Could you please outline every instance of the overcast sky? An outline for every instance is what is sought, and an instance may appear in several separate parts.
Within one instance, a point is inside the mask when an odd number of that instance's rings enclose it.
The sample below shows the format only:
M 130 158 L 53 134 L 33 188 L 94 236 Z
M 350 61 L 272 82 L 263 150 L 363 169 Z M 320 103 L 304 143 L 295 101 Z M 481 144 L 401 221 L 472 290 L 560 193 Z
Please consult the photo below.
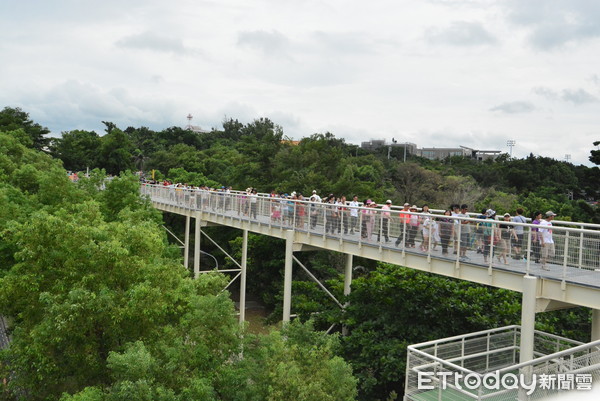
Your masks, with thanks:
M 224 118 L 235 118 L 245 123 L 266 116 L 282 127 L 286 135 L 295 139 L 328 131 L 354 144 L 373 138 L 415 143 L 420 147 L 456 147 L 461 145 L 479 149 L 509 151 L 506 140 L 516 140 L 512 155 L 521 158 L 531 153 L 563 160 L 568 154 L 574 164 L 587 164 L 593 142 L 600 139 L 600 1 L 594 0 L 310 0 L 94 0 L 0 0 L 0 106 L 22 107 L 32 119 L 59 134 L 64 130 L 85 129 L 103 133 L 103 121 L 113 121 L 119 128 L 146 126 L 158 130 L 173 126 L 186 126 L 188 112 L 193 115 L 192 123 L 206 129 L 220 128 Z

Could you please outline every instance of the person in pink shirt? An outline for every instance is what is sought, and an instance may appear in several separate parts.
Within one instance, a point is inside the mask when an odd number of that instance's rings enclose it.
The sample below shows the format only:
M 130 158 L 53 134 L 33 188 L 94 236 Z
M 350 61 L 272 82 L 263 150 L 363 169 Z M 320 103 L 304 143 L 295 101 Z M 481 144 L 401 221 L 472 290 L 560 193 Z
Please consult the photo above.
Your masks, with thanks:
M 381 234 L 383 234 L 386 243 L 389 242 L 389 235 L 388 233 L 389 223 L 391 216 L 391 209 L 392 201 L 388 199 L 385 204 L 381 208 L 381 227 L 379 232 L 377 241 L 380 242 L 381 240 Z

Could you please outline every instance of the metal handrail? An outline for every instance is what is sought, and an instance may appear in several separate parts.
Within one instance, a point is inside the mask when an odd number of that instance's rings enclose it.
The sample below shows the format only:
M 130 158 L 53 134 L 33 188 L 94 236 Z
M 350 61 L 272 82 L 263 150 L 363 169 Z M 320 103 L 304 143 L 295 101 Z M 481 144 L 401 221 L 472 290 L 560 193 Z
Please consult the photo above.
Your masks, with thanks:
M 357 242 L 359 247 L 366 245 L 395 249 L 390 245 L 385 245 L 385 240 L 390 238 L 403 243 L 397 249 L 404 257 L 407 247 L 407 237 L 415 236 L 415 231 L 410 229 L 409 219 L 421 221 L 427 218 L 442 226 L 441 217 L 451 221 L 455 234 L 450 238 L 448 248 L 472 248 L 472 243 L 463 244 L 461 233 L 469 227 L 472 237 L 482 240 L 481 247 L 486 248 L 484 256 L 489 254 L 489 261 L 483 263 L 470 261 L 471 264 L 480 264 L 488 268 L 490 275 L 494 269 L 502 267 L 494 263 L 493 256 L 501 254 L 499 245 L 490 239 L 501 227 L 524 227 L 524 234 L 521 254 L 527 258 L 526 263 L 511 262 L 515 269 L 522 267 L 524 272 L 529 274 L 533 266 L 531 259 L 537 257 L 538 243 L 532 241 L 532 235 L 541 227 L 536 224 L 469 217 L 449 216 L 418 212 L 391 210 L 345 204 L 318 203 L 307 200 L 296 200 L 262 196 L 251 198 L 246 192 L 233 191 L 229 193 L 143 183 L 140 192 L 150 195 L 155 201 L 182 206 L 192 210 L 197 210 L 234 219 L 255 221 L 260 224 L 266 224 L 260 220 L 271 215 L 267 222 L 270 228 L 274 226 L 326 237 L 333 236 L 341 241 L 348 240 Z M 573 278 L 567 273 L 568 268 L 582 269 L 589 273 L 600 269 L 600 230 L 553 226 L 556 255 L 550 262 L 561 274 L 549 276 L 542 272 L 551 279 L 560 281 L 564 287 Z M 422 252 L 430 261 L 432 256 L 440 257 L 434 253 L 433 235 L 429 235 L 429 242 L 422 242 Z M 591 276 L 577 279 L 584 285 L 600 286 L 600 274 Z M 356 223 L 352 228 L 359 232 L 359 237 L 348 238 L 338 233 Z M 486 224 L 486 234 L 477 233 L 476 226 L 481 223 Z M 462 252 L 458 252 L 455 258 L 457 270 L 464 261 L 459 257 Z M 281 209 L 278 217 L 270 214 L 275 208 Z M 350 218 L 351 210 L 356 210 L 358 219 Z M 384 228 L 383 213 L 390 214 Z M 507 256 L 511 256 L 513 248 L 509 242 Z M 342 212 L 340 217 L 332 217 L 333 212 Z M 250 206 L 250 199 L 256 199 L 255 206 Z M 256 213 L 259 218 L 255 219 L 250 215 Z M 311 214 L 316 211 L 317 217 Z M 232 216 L 236 211 L 238 216 Z M 337 232 L 329 233 L 332 229 Z

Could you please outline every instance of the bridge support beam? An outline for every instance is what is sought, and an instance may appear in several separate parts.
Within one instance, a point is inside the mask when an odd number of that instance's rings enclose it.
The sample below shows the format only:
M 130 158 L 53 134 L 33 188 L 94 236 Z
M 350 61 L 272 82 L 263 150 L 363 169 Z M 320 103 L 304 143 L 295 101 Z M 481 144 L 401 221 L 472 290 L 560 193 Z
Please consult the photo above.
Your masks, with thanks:
M 353 268 L 353 254 L 346 254 L 345 272 L 344 277 L 344 295 L 347 296 L 351 293 L 351 287 Z M 346 336 L 349 334 L 346 326 L 342 326 L 342 335 Z M 344 306 L 348 305 L 347 301 Z
M 187 270 L 189 266 L 189 259 L 190 231 L 190 222 L 191 218 L 188 214 L 186 217 L 185 227 L 184 248 L 184 266 Z
M 537 288 L 537 278 L 526 274 L 523 278 L 522 301 L 521 326 L 520 345 L 520 364 L 534 359 L 534 345 L 535 323 Z M 520 373 L 524 375 L 524 379 L 527 383 L 531 383 L 532 379 L 532 367 L 528 366 L 522 369 Z M 519 387 L 518 399 L 523 401 L 528 399 L 524 387 Z
M 523 279 L 522 307 L 521 322 L 520 364 L 521 363 L 533 360 L 535 321 L 536 306 L 537 284 L 537 278 L 535 277 L 526 275 Z
M 291 305 L 292 283 L 293 252 L 294 236 L 294 231 L 288 230 L 285 234 L 286 241 L 285 260 L 284 280 L 283 305 L 283 322 L 285 323 L 290 321 L 291 313 Z
M 195 228 L 194 251 L 194 279 L 198 279 L 200 272 L 200 257 L 201 229 L 201 220 L 198 213 L 195 219 Z
M 248 230 L 243 230 L 243 237 L 241 261 L 240 282 L 239 308 L 239 322 L 242 323 L 245 321 L 246 299 L 246 283 L 247 261 L 248 235 Z
M 593 309 L 592 312 L 592 326 L 591 341 L 593 341 L 600 340 L 600 310 L 598 309 Z

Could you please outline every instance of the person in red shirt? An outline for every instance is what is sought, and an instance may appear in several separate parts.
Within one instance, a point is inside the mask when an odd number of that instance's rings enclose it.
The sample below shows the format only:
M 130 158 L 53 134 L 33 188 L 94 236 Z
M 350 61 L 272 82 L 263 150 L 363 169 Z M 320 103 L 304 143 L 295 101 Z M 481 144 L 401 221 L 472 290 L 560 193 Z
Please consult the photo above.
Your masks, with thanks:
M 401 242 L 403 242 L 405 230 L 407 233 L 408 227 L 406 227 L 406 226 L 409 220 L 410 216 L 408 213 L 409 212 L 410 204 L 408 203 L 404 203 L 403 208 L 399 213 L 400 225 L 400 233 L 398 237 L 395 242 L 395 246 L 397 247 Z

